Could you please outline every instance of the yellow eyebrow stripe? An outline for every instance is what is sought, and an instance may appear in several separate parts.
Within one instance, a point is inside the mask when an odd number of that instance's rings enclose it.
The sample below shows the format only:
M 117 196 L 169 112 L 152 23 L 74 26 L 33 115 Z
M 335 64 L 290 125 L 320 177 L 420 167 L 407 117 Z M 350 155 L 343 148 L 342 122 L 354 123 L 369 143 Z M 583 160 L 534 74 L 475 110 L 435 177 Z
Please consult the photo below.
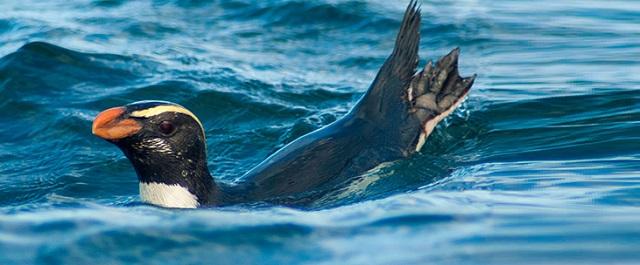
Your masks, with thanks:
M 200 126 L 204 132 L 204 127 L 198 118 L 190 111 L 184 108 L 179 106 L 169 105 L 161 105 L 163 106 L 158 106 L 146 109 L 135 111 L 129 114 L 129 116 L 133 117 L 146 118 L 150 117 L 166 112 L 172 112 L 181 113 L 192 117 L 196 121 L 197 121 Z

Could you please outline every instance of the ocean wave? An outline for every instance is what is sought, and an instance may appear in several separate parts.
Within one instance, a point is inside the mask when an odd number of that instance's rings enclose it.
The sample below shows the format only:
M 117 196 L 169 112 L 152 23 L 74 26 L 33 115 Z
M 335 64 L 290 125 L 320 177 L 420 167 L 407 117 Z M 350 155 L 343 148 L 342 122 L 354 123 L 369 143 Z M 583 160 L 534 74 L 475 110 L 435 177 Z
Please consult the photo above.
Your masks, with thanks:
M 210 169 L 217 180 L 231 183 L 283 145 L 344 115 L 365 91 L 391 50 L 405 3 L 375 0 L 263 1 L 113 1 L 87 0 L 75 1 L 3 1 L 0 26 L 0 264 L 103 263 L 139 262 L 165 264 L 180 256 L 178 263 L 341 264 L 385 263 L 390 264 L 446 264 L 635 263 L 639 258 L 637 249 L 640 143 L 637 130 L 640 121 L 639 28 L 633 23 L 640 6 L 630 1 L 602 2 L 543 1 L 535 5 L 514 1 L 446 1 L 422 3 L 421 64 L 461 46 L 460 72 L 479 75 L 467 101 L 432 133 L 420 154 L 386 165 L 340 187 L 305 211 L 266 205 L 248 205 L 187 211 L 162 209 L 140 203 L 135 171 L 117 148 L 91 135 L 91 121 L 101 110 L 139 100 L 158 99 L 180 103 L 198 115 L 205 126 Z

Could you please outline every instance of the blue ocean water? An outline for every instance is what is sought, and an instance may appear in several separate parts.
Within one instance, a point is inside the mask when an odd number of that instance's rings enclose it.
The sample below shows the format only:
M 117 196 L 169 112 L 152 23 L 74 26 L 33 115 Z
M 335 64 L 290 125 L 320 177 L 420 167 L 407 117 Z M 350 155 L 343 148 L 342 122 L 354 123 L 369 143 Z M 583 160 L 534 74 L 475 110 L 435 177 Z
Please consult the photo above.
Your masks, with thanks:
M 438 128 L 420 154 L 363 177 L 311 210 L 264 206 L 238 206 L 215 209 L 171 210 L 140 204 L 136 176 L 128 161 L 117 148 L 91 135 L 90 125 L 94 116 L 102 109 L 144 99 L 170 100 L 190 108 L 203 121 L 208 139 L 209 165 L 216 178 L 229 183 L 283 145 L 344 115 L 365 90 L 391 49 L 407 1 L 353 0 L 279 1 L 189 1 L 183 0 L 127 1 L 115 0 L 43 1 L 1 1 L 0 7 L 0 264 L 544 264 L 640 264 L 640 25 L 640 4 L 636 1 L 523 1 L 509 0 L 423 1 L 421 61 L 439 57 L 458 45 L 462 48 L 461 70 L 464 75 L 479 74 L 468 100 Z

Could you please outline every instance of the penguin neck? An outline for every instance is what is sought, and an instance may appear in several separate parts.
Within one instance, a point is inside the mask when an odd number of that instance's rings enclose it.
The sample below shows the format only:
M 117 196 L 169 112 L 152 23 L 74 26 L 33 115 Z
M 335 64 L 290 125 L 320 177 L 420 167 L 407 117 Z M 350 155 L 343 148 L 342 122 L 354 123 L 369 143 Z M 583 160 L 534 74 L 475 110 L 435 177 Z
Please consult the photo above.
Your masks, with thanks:
M 210 173 L 206 161 L 206 156 L 202 155 L 192 159 L 185 159 L 181 157 L 157 157 L 152 154 L 148 154 L 144 156 L 137 155 L 133 156 L 125 152 L 129 158 L 138 176 L 140 193 L 140 197 L 144 202 L 160 206 L 172 208 L 195 208 L 207 205 L 217 205 L 222 197 L 222 191 L 219 187 Z

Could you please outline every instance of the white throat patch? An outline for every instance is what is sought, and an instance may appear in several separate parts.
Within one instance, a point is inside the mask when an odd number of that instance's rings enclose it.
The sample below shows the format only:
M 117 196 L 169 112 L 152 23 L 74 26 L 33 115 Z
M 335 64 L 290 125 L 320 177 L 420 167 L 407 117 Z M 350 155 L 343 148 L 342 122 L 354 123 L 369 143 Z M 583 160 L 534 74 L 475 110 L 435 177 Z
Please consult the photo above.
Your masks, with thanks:
M 140 196 L 142 201 L 163 207 L 174 208 L 197 208 L 199 204 L 196 196 L 183 187 L 177 184 L 170 185 L 156 182 L 146 183 L 140 182 L 139 185 Z

